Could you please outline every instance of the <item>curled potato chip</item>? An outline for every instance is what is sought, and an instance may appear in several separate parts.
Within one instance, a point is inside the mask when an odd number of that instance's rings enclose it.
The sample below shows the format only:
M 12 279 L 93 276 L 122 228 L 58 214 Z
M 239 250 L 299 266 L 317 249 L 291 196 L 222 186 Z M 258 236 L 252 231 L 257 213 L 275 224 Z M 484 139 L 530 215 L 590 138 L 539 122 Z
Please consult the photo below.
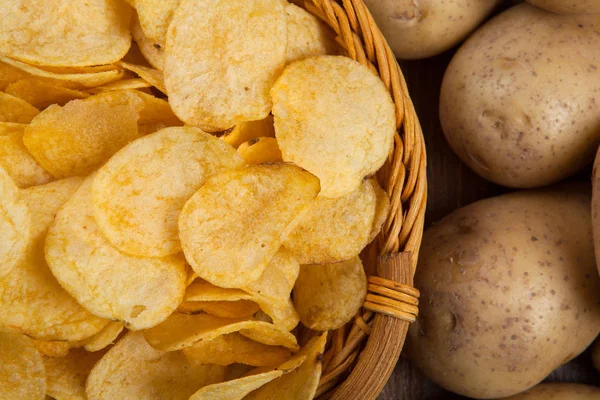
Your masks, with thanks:
M 189 347 L 200 341 L 208 341 L 225 334 L 239 332 L 247 336 L 242 330 L 259 332 L 254 340 L 270 345 L 282 346 L 294 350 L 298 348 L 296 338 L 290 333 L 272 324 L 245 318 L 226 318 L 203 314 L 190 315 L 174 313 L 164 322 L 143 332 L 145 337 L 152 347 L 164 351 L 173 351 Z M 264 337 L 269 340 L 258 340 Z
M 146 88 L 152 86 L 150 83 L 141 78 L 131 78 L 129 79 L 125 79 L 113 82 L 94 88 L 88 90 L 89 93 L 95 94 L 100 93 L 104 91 L 123 90 L 129 90 Z
M 179 219 L 179 233 L 186 259 L 200 277 L 216 285 L 224 287 L 243 287 L 258 279 L 280 247 L 282 242 L 295 225 L 297 216 L 304 211 L 317 195 L 319 188 L 318 180 L 310 174 L 293 165 L 281 164 L 265 165 L 227 171 L 211 176 L 184 206 Z M 257 224 L 256 221 L 269 221 L 268 224 Z
M 367 292 L 367 282 L 361 260 L 357 257 L 350 260 L 334 264 L 316 265 L 302 265 L 294 289 L 293 300 L 303 325 L 311 329 L 321 331 L 333 330 L 339 328 L 352 319 L 361 307 Z
M 293 4 L 287 4 L 285 7 L 288 22 L 287 26 L 288 38 L 288 44 L 286 52 L 286 64 L 302 59 L 313 56 L 326 55 L 335 55 L 341 53 L 339 45 L 335 41 L 333 34 L 320 20 L 303 9 Z
M 25 128 L 27 124 L 16 123 L 10 122 L 6 122 L 0 121 L 0 135 L 4 135 L 6 134 L 18 132 L 19 133 L 23 133 Z
M 101 359 L 104 354 L 103 352 L 92 353 L 79 349 L 73 349 L 65 355 L 61 357 L 43 357 L 46 373 L 46 379 L 47 383 L 46 394 L 57 400 L 87 400 L 85 389 L 85 382 L 90 372 L 96 363 Z
M 368 242 L 372 242 L 382 229 L 383 225 L 387 219 L 390 209 L 390 200 L 386 192 L 382 189 L 377 180 L 373 178 L 373 187 L 374 185 L 377 200 L 374 219 L 371 231 L 369 235 Z
M 290 357 L 291 353 L 290 350 L 279 346 L 269 346 L 252 340 L 236 332 L 224 335 L 222 335 L 209 341 L 202 341 L 195 344 L 182 350 L 190 363 L 195 364 L 202 364 L 211 363 L 225 366 L 237 363 L 255 366 L 272 366 L 280 364 Z
M 129 328 L 133 330 L 144 329 L 155 325 L 165 320 L 176 308 L 183 298 L 185 287 L 185 263 L 182 257 L 176 256 L 165 258 L 147 258 L 128 256 L 112 247 L 99 230 L 93 215 L 91 194 L 93 175 L 85 180 L 74 194 L 59 211 L 47 234 L 45 247 L 46 259 L 54 275 L 63 287 L 85 308 L 94 314 L 107 319 L 122 321 Z
M 0 18 L 3 22 L 0 27 L 0 52 L 12 58 L 33 64 L 48 66 L 87 66 L 113 63 L 122 58 L 129 48 L 131 40 L 128 28 L 131 10 L 124 2 L 109 0 L 92 0 L 82 3 L 72 3 L 67 6 L 42 7 L 37 0 L 18 0 L 5 4 L 0 10 Z
M 137 126 L 138 115 L 132 104 L 112 106 L 98 100 L 94 97 L 84 100 L 75 100 L 68 103 L 63 107 L 54 105 L 47 108 L 35 118 L 25 130 L 23 140 L 26 147 L 40 165 L 57 178 L 86 175 L 108 160 L 116 151 L 139 136 Z
M 59 86 L 41 79 L 31 78 L 26 79 L 21 79 L 8 85 L 6 89 L 6 93 L 22 99 L 38 109 L 44 109 L 53 104 L 57 104 L 63 106 L 71 100 L 89 98 L 89 94 L 84 92 Z
M 19 98 L 3 92 L 0 92 L 0 121 L 7 122 L 12 122 L 24 124 L 29 123 L 39 112 L 39 110 L 25 101 Z
M 266 118 L 259 120 L 242 122 L 238 124 L 233 128 L 227 131 L 222 137 L 223 140 L 235 148 L 237 148 L 242 144 L 249 141 L 263 137 L 270 137 L 274 138 L 275 134 L 272 114 L 269 114 Z
M 111 321 L 99 332 L 91 337 L 82 341 L 73 347 L 83 347 L 86 351 L 91 352 L 96 352 L 101 350 L 113 344 L 124 329 L 124 323 L 117 321 Z
M 186 263 L 186 288 L 190 286 L 198 277 L 189 264 Z
M 240 289 L 223 288 L 212 284 L 203 280 L 203 279 L 198 278 L 191 284 L 186 289 L 185 301 L 192 302 L 228 301 L 234 301 L 246 299 L 247 300 L 251 299 L 251 295 Z
M 165 44 L 167 31 L 173 17 L 174 12 L 181 0 L 128 0 L 132 6 L 136 9 L 141 27 L 148 39 L 162 46 Z
M 301 264 L 312 264 L 333 263 L 350 259 L 358 255 L 368 243 L 373 224 L 377 202 L 377 198 L 373 179 L 363 181 L 358 190 L 339 198 L 332 199 L 319 196 L 309 209 L 305 216 L 285 240 L 284 245 Z
M 141 138 L 133 142 L 113 156 L 98 172 L 93 182 L 93 203 L 96 220 L 102 232 L 115 247 L 126 253 L 139 256 L 160 257 L 181 252 L 177 223 L 179 214 L 185 203 L 204 183 L 208 176 L 221 171 L 239 167 L 243 164 L 241 157 L 229 146 L 213 136 L 191 127 L 170 127 Z
M 224 380 L 225 367 L 210 364 L 198 365 L 190 364 L 182 352 L 163 352 L 150 347 L 140 332 L 130 332 L 115 344 L 94 367 L 87 378 L 86 391 L 88 400 L 119 399 L 154 400 L 159 399 L 186 399 L 200 388 Z
M 0 61 L 0 90 L 3 91 L 12 83 L 16 82 L 19 80 L 29 78 L 28 74 L 23 71 L 4 62 Z
M 4 134 L 0 133 L 0 166 L 4 168 L 18 187 L 23 188 L 43 184 L 49 182 L 53 177 L 39 165 L 27 150 L 23 143 L 24 125 L 21 131 L 16 130 L 12 132 Z
M 32 340 L 22 334 L 15 332 L 5 331 L 0 333 L 0 398 L 5 399 L 20 399 L 43 400 L 45 396 L 46 386 L 46 375 L 42 358 L 40 354 L 34 345 Z
M 51 341 L 33 340 L 33 344 L 42 356 L 49 357 L 64 357 L 68 354 L 71 347 L 70 343 L 65 341 Z
M 282 162 L 282 155 L 275 138 L 265 137 L 261 137 L 244 143 L 239 146 L 238 151 L 246 163 L 250 165 L 254 164 L 256 165 L 266 163 L 271 163 Z
M 161 71 L 156 69 L 151 68 L 140 65 L 133 64 L 122 61 L 118 64 L 127 70 L 135 73 L 141 78 L 164 93 L 166 92 L 163 75 Z
M 247 0 L 239 3 L 223 0 L 182 0 L 175 12 L 168 32 L 165 51 L 164 76 L 168 96 L 174 111 L 185 123 L 199 127 L 208 132 L 216 132 L 228 129 L 241 122 L 264 119 L 270 112 L 272 103 L 269 97 L 269 91 L 284 65 L 287 39 L 286 18 L 282 3 L 278 0 Z M 221 17 L 227 15 L 226 20 Z
M 21 193 L 13 180 L 1 166 L 0 168 L 0 238 L 0 278 L 4 277 L 10 273 L 25 257 L 27 253 L 27 247 L 32 237 L 32 229 L 30 221 L 30 212 L 22 197 Z
M 202 312 L 219 317 L 232 318 L 237 318 L 250 317 L 256 313 L 260 309 L 259 305 L 249 300 L 239 300 L 235 301 L 190 301 L 181 303 L 178 308 L 178 312 L 186 314 L 196 314 Z
M 158 70 L 162 71 L 164 68 L 164 51 L 163 53 L 164 42 L 160 43 L 154 42 L 146 36 L 142 29 L 137 13 L 136 13 L 132 19 L 131 28 L 133 40 L 137 43 L 140 51 L 149 64 Z M 160 1 L 160 4 L 164 4 L 168 2 Z M 178 3 L 180 0 L 174 0 Z
M 321 197 L 337 198 L 349 194 L 359 188 L 364 178 L 378 170 L 385 162 L 393 143 L 396 122 L 394 107 L 390 95 L 382 81 L 366 67 L 349 58 L 340 56 L 321 56 L 301 60 L 288 65 L 271 90 L 276 135 L 284 160 L 292 162 L 317 176 L 321 183 Z

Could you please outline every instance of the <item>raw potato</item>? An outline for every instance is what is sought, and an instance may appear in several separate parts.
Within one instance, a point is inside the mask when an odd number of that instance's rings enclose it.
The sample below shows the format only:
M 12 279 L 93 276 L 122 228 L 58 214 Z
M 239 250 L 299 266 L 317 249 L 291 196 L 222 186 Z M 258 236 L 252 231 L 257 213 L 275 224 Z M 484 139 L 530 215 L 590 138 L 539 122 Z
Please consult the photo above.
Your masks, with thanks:
M 182 0 L 175 12 L 167 36 L 164 65 L 164 78 L 171 106 L 180 119 L 190 125 L 197 126 L 210 133 L 228 129 L 241 122 L 262 119 L 268 115 L 272 106 L 269 91 L 284 66 L 287 41 L 287 21 L 282 2 L 278 0 L 246 0 L 242 2 L 222 0 Z
M 46 386 L 46 376 L 42 358 L 31 339 L 20 333 L 7 331 L 0 331 L 0 399 L 14 399 L 43 400 L 45 396 Z
M 465 38 L 485 20 L 500 2 L 500 0 L 457 0 L 451 1 L 429 0 L 364 0 L 366 4 L 397 58 L 404 59 L 414 59 L 427 58 L 441 53 L 455 46 Z
M 303 9 L 293 4 L 285 4 L 285 12 L 287 16 L 287 29 L 288 43 L 286 53 L 286 64 L 312 56 L 341 54 L 341 50 L 339 46 L 335 41 L 332 31 L 317 18 Z
M 571 383 L 543 383 L 535 387 L 520 394 L 506 398 L 505 400 L 596 400 L 600 399 L 600 387 Z
M 530 3 L 540 8 L 542 8 L 555 13 L 576 14 L 589 14 L 600 13 L 600 0 L 526 0 Z
M 596 16 L 574 16 L 554 14 L 522 3 L 504 12 L 479 29 L 457 52 L 446 71 L 441 89 L 440 106 L 440 118 L 445 135 L 451 147 L 466 164 L 482 177 L 504 186 L 526 188 L 543 186 L 557 182 L 573 174 L 591 161 L 600 137 L 600 80 L 597 75 L 600 64 L 600 52 L 589 50 L 600 47 L 600 19 Z
M 21 130 L 4 134 L 0 133 L 0 164 L 6 171 L 20 188 L 26 188 L 32 186 L 41 185 L 50 181 L 54 178 L 39 165 L 27 150 L 23 142 L 24 126 Z
M 332 198 L 342 197 L 358 189 L 364 178 L 378 170 L 384 163 L 392 146 L 396 123 L 394 107 L 390 95 L 382 81 L 366 67 L 349 58 L 340 56 L 320 56 L 295 62 L 286 67 L 271 91 L 276 137 L 285 161 L 292 162 L 317 176 L 321 184 L 321 196 Z
M 456 211 L 427 230 L 423 239 L 414 285 L 421 291 L 419 319 L 409 329 L 407 348 L 413 362 L 433 381 L 451 391 L 473 398 L 495 398 L 513 395 L 536 385 L 556 368 L 572 359 L 588 347 L 600 331 L 600 280 L 595 270 L 594 251 L 591 236 L 589 187 L 582 185 L 520 192 L 483 200 Z

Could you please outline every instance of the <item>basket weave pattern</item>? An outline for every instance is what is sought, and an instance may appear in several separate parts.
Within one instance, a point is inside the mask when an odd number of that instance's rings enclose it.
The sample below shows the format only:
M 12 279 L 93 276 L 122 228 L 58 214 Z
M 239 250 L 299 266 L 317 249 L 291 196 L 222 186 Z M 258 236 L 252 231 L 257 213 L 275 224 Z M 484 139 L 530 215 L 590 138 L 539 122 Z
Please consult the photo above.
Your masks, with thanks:
M 362 0 L 305 0 L 298 3 L 323 21 L 336 33 L 338 43 L 345 49 L 346 55 L 368 67 L 380 77 L 390 92 L 396 108 L 396 133 L 393 147 L 385 164 L 377 173 L 377 178 L 390 197 L 391 209 L 382 231 L 374 242 L 363 252 L 362 256 L 369 281 L 369 294 L 362 310 L 351 324 L 330 333 L 328 348 L 323 357 L 323 371 L 317 394 L 317 399 L 374 399 L 380 393 L 392 372 L 404 343 L 409 322 L 415 320 L 418 291 L 412 288 L 417 256 L 422 237 L 427 193 L 426 168 L 426 155 L 422 131 L 403 76 L 395 57 Z

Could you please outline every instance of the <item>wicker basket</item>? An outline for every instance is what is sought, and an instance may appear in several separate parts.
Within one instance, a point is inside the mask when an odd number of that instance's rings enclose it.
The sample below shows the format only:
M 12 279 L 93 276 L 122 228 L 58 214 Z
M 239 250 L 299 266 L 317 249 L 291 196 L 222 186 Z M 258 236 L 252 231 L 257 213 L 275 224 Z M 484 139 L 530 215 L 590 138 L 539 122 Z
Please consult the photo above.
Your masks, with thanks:
M 427 192 L 426 171 L 426 158 L 423 134 L 399 66 L 387 43 L 362 0 L 305 0 L 295 2 L 323 20 L 336 33 L 339 44 L 345 49 L 348 56 L 367 66 L 380 76 L 391 94 L 396 107 L 397 129 L 393 148 L 386 163 L 377 175 L 382 187 L 387 191 L 391 201 L 391 210 L 382 231 L 374 242 L 363 252 L 362 257 L 369 280 L 368 294 L 362 310 L 352 323 L 329 334 L 329 343 L 323 358 L 323 371 L 316 398 L 321 399 L 363 400 L 376 398 L 387 382 L 396 364 L 405 340 L 409 323 L 414 321 L 418 312 L 418 291 L 412 287 L 418 251 L 422 239 Z

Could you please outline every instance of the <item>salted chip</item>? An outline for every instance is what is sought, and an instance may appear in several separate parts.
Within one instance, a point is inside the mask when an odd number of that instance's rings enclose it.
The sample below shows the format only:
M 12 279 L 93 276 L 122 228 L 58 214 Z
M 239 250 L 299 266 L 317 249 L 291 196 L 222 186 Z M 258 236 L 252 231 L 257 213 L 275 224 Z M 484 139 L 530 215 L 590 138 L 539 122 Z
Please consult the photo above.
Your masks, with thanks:
M 374 219 L 371 231 L 369 235 L 368 242 L 371 243 L 380 232 L 389 214 L 390 208 L 390 201 L 389 197 L 385 191 L 380 186 L 376 179 L 372 179 L 373 187 L 374 185 L 377 201 Z
M 239 146 L 238 151 L 244 160 L 248 165 L 256 165 L 260 164 L 282 162 L 282 155 L 275 138 L 265 137 L 261 137 L 244 143 Z
M 272 104 L 268 93 L 284 66 L 287 41 L 287 22 L 283 5 L 280 0 L 248 0 L 241 2 L 221 0 L 182 0 L 175 12 L 168 31 L 165 51 L 164 72 L 165 83 L 170 102 L 175 113 L 187 124 L 199 127 L 208 132 L 216 132 L 228 129 L 242 122 L 263 119 L 270 113 Z
M 11 122 L 25 124 L 29 123 L 35 116 L 39 114 L 39 110 L 25 101 L 19 98 L 3 92 L 0 92 L 0 121 L 5 122 Z
M 150 65 L 161 71 L 164 69 L 164 51 L 163 53 L 164 41 L 161 43 L 154 42 L 147 37 L 142 28 L 137 14 L 136 13 L 132 19 L 131 30 L 133 39 L 137 44 L 141 53 Z M 160 4 L 164 4 L 169 3 L 164 1 L 160 1 Z M 179 3 L 179 0 L 174 0 L 178 3 Z
M 53 341 L 33 340 L 33 344 L 42 356 L 49 357 L 64 357 L 68 354 L 71 347 L 69 342 L 63 341 Z
M 327 334 L 324 333 L 313 338 L 297 353 L 295 357 L 306 357 L 300 367 L 289 373 L 261 387 L 244 398 L 246 400 L 278 400 L 283 399 L 306 400 L 313 400 L 321 377 L 322 367 L 322 358 L 327 341 Z
M 28 74 L 17 68 L 5 63 L 0 60 L 0 90 L 4 91 L 10 84 L 22 79 L 28 78 Z
M 125 90 L 129 90 L 147 88 L 153 85 L 140 78 L 132 78 L 128 79 L 125 79 L 111 83 L 87 90 L 91 93 L 95 94 L 100 93 L 104 91 Z
M 20 399 L 43 400 L 45 396 L 46 386 L 46 375 L 42 358 L 31 339 L 22 334 L 15 332 L 5 331 L 0 333 L 0 398 L 5 399 Z
M 22 197 L 21 193 L 13 180 L 1 166 L 0 168 L 0 238 L 0 278 L 5 277 L 21 263 L 26 256 L 28 243 L 32 238 L 32 229 L 30 221 L 30 213 L 28 208 Z
M 38 78 L 29 78 L 27 79 L 21 79 L 8 85 L 5 90 L 7 94 L 20 98 L 35 107 L 42 110 L 53 104 L 57 104 L 63 106 L 71 100 L 89 98 L 89 94 L 78 90 L 66 88 L 46 81 Z
M 316 17 L 309 13 L 305 10 L 293 4 L 286 4 L 285 9 L 287 17 L 288 46 L 286 52 L 286 64 L 302 59 L 313 56 L 326 55 L 336 55 L 341 53 L 340 47 L 336 42 L 331 30 L 326 26 Z
M 0 27 L 0 52 L 12 58 L 33 64 L 47 66 L 86 66 L 108 64 L 118 61 L 124 56 L 129 48 L 131 39 L 128 27 L 132 10 L 124 2 L 113 0 L 91 0 L 84 2 L 72 2 L 68 6 L 58 5 L 48 7 L 36 0 L 16 0 L 5 4 L 0 10 L 0 18 L 3 22 Z
M 380 78 L 374 75 L 368 68 L 349 58 L 340 56 L 322 56 L 305 59 L 288 65 L 271 90 L 276 135 L 284 161 L 292 162 L 317 176 L 321 180 L 321 197 L 337 198 L 351 193 L 359 188 L 364 177 L 374 173 L 383 165 L 392 147 L 396 123 L 394 107 L 389 93 Z
M 279 346 L 269 346 L 252 340 L 238 333 L 232 333 L 220 336 L 209 341 L 202 341 L 195 344 L 182 350 L 190 363 L 195 364 L 202 364 L 211 363 L 225 366 L 237 363 L 255 366 L 273 366 L 281 364 L 291 356 L 290 350 Z
M 242 166 L 243 161 L 233 148 L 213 136 L 191 127 L 170 127 L 141 138 L 130 144 L 112 157 L 98 172 L 93 184 L 93 201 L 95 218 L 102 232 L 115 247 L 128 254 L 151 257 L 160 257 L 181 252 L 177 223 L 179 214 L 185 203 L 204 183 L 209 176 L 218 172 Z
M 86 351 L 91 352 L 96 352 L 101 350 L 115 343 L 115 342 L 123 330 L 124 328 L 124 323 L 117 321 L 111 321 L 99 332 L 91 337 L 80 342 L 76 347 L 83 347 Z
M 238 318 L 251 317 L 260 309 L 259 305 L 249 300 L 238 300 L 236 301 L 191 301 L 181 303 L 178 308 L 178 312 L 186 314 L 196 314 L 203 312 L 215 316 L 229 318 Z
M 128 70 L 135 73 L 141 78 L 164 93 L 166 92 L 163 75 L 160 70 L 147 67 L 141 65 L 137 65 L 121 61 L 120 60 L 119 65 Z
M 358 190 L 339 198 L 332 199 L 319 196 L 309 209 L 306 215 L 285 240 L 284 245 L 301 264 L 312 264 L 333 263 L 350 259 L 358 255 L 369 242 L 369 238 L 373 225 L 377 201 L 374 181 L 370 179 L 363 182 Z
M 266 369 L 258 368 L 254 371 L 251 371 L 249 375 L 229 381 L 206 386 L 192 395 L 188 400 L 242 400 L 247 394 L 276 379 L 297 369 L 305 360 L 307 356 L 294 356 L 289 360 L 274 369 Z
M 260 332 L 254 337 L 261 338 L 265 337 L 269 340 L 260 340 L 251 338 L 265 344 L 285 347 L 295 351 L 298 347 L 296 339 L 294 335 L 272 324 L 245 318 L 226 318 L 203 314 L 192 315 L 173 313 L 164 323 L 144 331 L 145 338 L 152 347 L 164 351 L 173 351 L 189 347 L 201 341 L 207 341 L 229 333 L 239 332 L 247 336 L 243 331 L 251 331 Z
M 48 182 L 54 178 L 39 165 L 27 150 L 23 142 L 23 137 L 25 126 L 20 127 L 20 131 L 16 129 L 12 132 L 4 134 L 0 132 L 0 166 L 4 168 L 18 187 L 23 188 L 43 184 Z
M 167 30 L 172 19 L 175 10 L 178 6 L 181 0 L 128 0 L 136 9 L 141 27 L 146 36 L 152 41 L 160 45 L 164 45 L 166 40 Z
M 296 217 L 306 209 L 316 196 L 319 190 L 319 183 L 315 177 L 295 166 L 287 164 L 264 164 L 220 173 L 210 177 L 185 205 L 179 217 L 179 232 L 183 250 L 187 260 L 200 277 L 216 285 L 224 287 L 239 288 L 254 282 L 261 276 L 271 259 L 279 249 L 284 239 L 297 223 Z M 257 223 L 257 221 L 268 221 L 268 223 Z
M 112 247 L 100 232 L 93 215 L 91 190 L 94 174 L 85 180 L 74 194 L 59 211 L 47 234 L 45 250 L 46 259 L 54 275 L 64 288 L 85 308 L 95 315 L 115 321 L 122 321 L 129 329 L 136 330 L 148 328 L 165 320 L 177 307 L 182 300 L 185 290 L 185 264 L 183 257 L 177 256 L 162 258 L 146 258 L 129 256 Z
M 320 331 L 335 330 L 351 320 L 356 314 L 362 305 L 367 292 L 367 282 L 362 263 L 360 258 L 356 257 L 350 260 L 334 264 L 314 265 L 302 265 L 294 289 L 293 300 L 303 325 L 311 329 Z
M 189 362 L 182 352 L 163 352 L 155 349 L 148 345 L 141 332 L 131 332 L 126 335 L 110 349 L 94 367 L 87 378 L 86 391 L 88 400 L 119 399 L 154 400 L 159 399 L 186 399 L 202 387 L 222 381 L 225 375 L 225 367 L 210 364 L 196 365 Z
M 28 125 L 26 124 L 10 122 L 4 122 L 0 121 L 0 135 L 3 135 L 16 132 L 23 133 L 25 128 Z
M 103 352 L 92 353 L 79 349 L 72 349 L 68 353 L 61 357 L 43 357 L 46 373 L 46 394 L 57 400 L 87 400 L 85 389 L 85 382 L 90 372 L 96 363 L 101 359 L 104 354 Z
M 222 137 L 223 140 L 235 148 L 238 148 L 241 144 L 263 137 L 269 137 L 274 138 L 275 134 L 272 114 L 269 114 L 266 118 L 259 120 L 242 122 L 238 124 L 233 128 L 227 131 Z
M 189 264 L 186 263 L 186 287 L 189 287 L 198 277 Z
M 200 302 L 223 301 L 236 301 L 245 299 L 250 300 L 251 296 L 243 290 L 239 289 L 224 288 L 217 286 L 198 278 L 186 288 L 185 301 L 190 302 Z

